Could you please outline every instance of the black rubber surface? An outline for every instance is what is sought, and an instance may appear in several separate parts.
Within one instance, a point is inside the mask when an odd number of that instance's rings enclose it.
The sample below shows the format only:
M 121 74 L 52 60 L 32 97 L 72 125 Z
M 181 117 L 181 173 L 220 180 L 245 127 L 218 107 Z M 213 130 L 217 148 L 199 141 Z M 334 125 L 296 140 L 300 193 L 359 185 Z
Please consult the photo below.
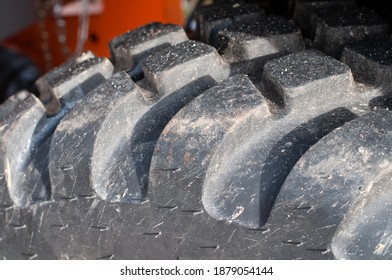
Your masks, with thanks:
M 356 5 L 355 1 L 298 1 L 279 9 L 269 1 L 254 3 L 243 1 L 216 2 L 210 6 L 200 5 L 195 13 L 199 37 L 190 41 L 181 27 L 169 24 L 151 23 L 114 38 L 109 44 L 112 59 L 100 58 L 88 52 L 47 73 L 37 81 L 41 99 L 26 91 L 17 93 L 0 106 L 0 257 L 10 259 L 391 259 L 391 177 L 390 146 L 392 131 L 391 41 L 390 28 L 384 14 Z M 280 15 L 271 15 L 271 11 L 282 11 Z

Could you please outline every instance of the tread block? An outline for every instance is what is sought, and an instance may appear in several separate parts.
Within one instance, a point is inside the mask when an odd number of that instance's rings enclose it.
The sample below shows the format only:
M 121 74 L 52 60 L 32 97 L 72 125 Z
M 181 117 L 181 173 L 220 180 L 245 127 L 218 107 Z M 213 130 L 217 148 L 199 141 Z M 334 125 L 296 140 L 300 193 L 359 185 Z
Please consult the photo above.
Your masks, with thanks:
M 109 46 L 111 54 L 116 70 L 127 70 L 135 68 L 140 63 L 150 54 L 166 47 L 180 43 L 188 39 L 182 27 L 171 24 L 163 24 L 156 22 L 154 22 L 129 31 L 115 38 L 109 42 Z
M 48 86 L 46 90 L 55 90 L 59 93 L 67 93 L 61 100 L 65 101 L 64 107 L 52 117 L 47 117 L 48 109 L 43 106 L 41 102 L 29 93 L 23 92 L 7 101 L 0 114 L 3 118 L 4 127 L 2 138 L 3 143 L 16 143 L 12 146 L 3 144 L 2 154 L 8 165 L 4 167 L 7 171 L 5 177 L 11 199 L 18 207 L 27 207 L 34 203 L 47 200 L 51 197 L 51 190 L 48 167 L 50 146 L 52 135 L 61 119 L 72 109 L 78 98 L 82 97 L 88 89 L 96 87 L 96 82 L 104 78 L 100 73 L 94 75 L 94 71 L 99 71 L 103 68 L 107 75 L 112 72 L 112 66 L 108 71 L 104 60 L 91 57 L 92 53 L 87 53 L 67 64 L 70 69 L 58 68 L 49 73 L 38 82 L 42 86 Z M 72 88 L 73 84 L 75 87 L 69 91 L 65 88 Z
M 263 75 L 263 87 L 262 94 L 270 100 L 269 108 L 273 113 L 277 113 L 276 118 L 252 120 L 240 127 L 234 128 L 225 136 L 218 146 L 210 162 L 203 187 L 202 201 L 207 212 L 216 219 L 234 223 L 251 228 L 257 228 L 263 225 L 267 220 L 275 198 L 291 168 L 307 149 L 332 130 L 353 119 L 354 114 L 340 106 L 347 106 L 355 108 L 359 104 L 369 101 L 366 94 L 355 93 L 351 72 L 348 66 L 337 60 L 315 51 L 303 51 L 270 61 L 265 64 Z
M 102 124 L 95 143 L 92 157 L 91 180 L 93 187 L 102 199 L 113 202 L 139 203 L 145 200 L 150 164 L 156 142 L 165 126 L 176 113 L 191 100 L 216 83 L 209 77 L 202 77 L 190 83 L 185 87 L 161 98 L 153 103 L 147 102 L 141 95 L 122 105 Z M 107 195 L 97 192 L 103 188 L 99 186 L 104 186 L 104 191 L 108 188 Z M 106 143 L 113 143 L 109 148 Z
M 247 62 L 246 67 L 239 67 L 233 71 L 237 73 L 243 72 L 248 73 L 255 72 L 255 68 L 262 68 L 267 60 L 305 49 L 302 38 L 301 31 L 291 22 L 283 18 L 276 16 L 267 16 L 251 22 L 238 22 L 225 29 L 219 31 L 218 36 L 218 51 L 223 54 L 223 59 L 231 63 Z
M 47 110 L 53 114 L 59 109 L 60 105 L 58 99 L 54 99 L 52 93 L 49 88 L 50 87 L 49 82 L 53 80 L 63 72 L 74 65 L 80 64 L 82 62 L 96 57 L 91 51 L 87 51 L 82 53 L 81 55 L 67 62 L 66 62 L 59 66 L 54 68 L 42 76 L 36 81 L 36 85 L 40 93 L 40 97 L 41 101 L 45 104 L 48 109 Z
M 25 91 L 21 91 L 7 100 L 4 106 L 0 106 L 1 118 L 0 122 L 1 132 L 0 130 L 1 144 L 0 149 L 2 173 L 4 176 L 2 179 L 1 192 L 2 196 L 9 197 L 16 206 L 25 207 L 37 201 L 47 199 L 50 195 L 50 191 L 44 186 L 48 185 L 42 182 L 34 184 L 35 180 L 41 181 L 40 175 L 34 172 L 30 163 L 32 154 L 34 154 L 34 150 L 38 148 L 33 141 L 36 128 L 45 116 L 45 110 L 41 102 L 33 95 Z M 7 198 L 5 203 L 9 204 L 10 202 Z
M 59 126 L 53 138 L 50 156 L 50 175 L 56 197 L 71 200 L 79 195 L 93 197 L 97 195 L 104 200 L 112 202 L 139 203 L 145 199 L 150 163 L 156 141 L 168 121 L 187 103 L 216 82 L 211 76 L 221 80 L 227 72 L 222 71 L 221 65 L 204 68 L 203 61 L 216 53 L 212 47 L 195 43 L 196 49 L 189 49 L 187 42 L 167 48 L 158 53 L 151 56 L 145 61 L 146 67 L 151 67 L 161 79 L 158 84 L 169 82 L 172 75 L 181 73 L 181 68 L 191 66 L 192 79 L 185 79 L 187 84 L 176 87 L 160 89 L 158 93 L 137 87 L 125 72 L 120 72 L 100 87 L 92 92 L 82 101 L 77 106 L 71 113 Z M 77 142 L 74 153 L 67 156 L 63 155 L 63 150 L 70 146 L 74 147 Z M 161 61 L 162 53 L 170 55 L 165 61 Z M 178 53 L 171 58 L 173 48 L 177 51 L 179 45 Z M 84 186 L 83 190 L 74 186 Z M 154 99 L 145 98 L 155 95 Z M 82 148 L 85 144 L 88 148 Z
M 294 22 L 300 27 L 305 37 L 310 38 L 314 38 L 315 29 L 316 29 L 315 17 L 315 13 L 319 10 L 329 8 L 333 8 L 337 10 L 343 8 L 353 8 L 356 6 L 355 1 L 351 0 L 336 0 L 338 1 L 322 0 L 317 1 L 311 0 L 296 0 L 295 3 L 293 18 Z
M 323 138 L 306 152 L 293 168 L 281 189 L 271 213 L 270 223 L 281 225 L 288 221 L 287 228 L 297 233 L 299 239 L 308 240 L 311 236 L 311 229 L 315 229 L 318 233 L 312 237 L 314 243 L 329 245 L 333 234 L 332 250 L 336 258 L 390 258 L 390 250 L 382 246 L 387 238 L 391 237 L 390 231 L 391 219 L 389 209 L 391 209 L 391 192 L 390 183 L 391 175 L 390 162 L 392 151 L 390 143 L 392 139 L 392 112 L 385 110 L 378 110 L 366 114 L 342 126 Z M 364 241 L 371 236 L 371 242 Z
M 106 147 L 107 156 L 108 160 L 115 157 L 113 154 L 127 133 L 124 129 L 125 124 L 132 121 L 132 103 L 140 103 L 142 98 L 138 94 L 138 88 L 125 72 L 119 72 L 89 94 L 78 104 L 74 108 L 59 124 L 53 136 L 49 156 L 49 167 L 50 179 L 52 186 L 53 197 L 57 200 L 71 200 L 80 197 L 94 197 L 97 193 L 102 199 L 115 200 L 110 195 L 116 192 L 117 188 L 123 187 L 124 183 L 116 185 L 104 184 L 105 182 L 96 183 L 93 176 L 91 176 L 92 160 L 97 160 L 97 164 L 113 164 L 113 158 L 111 162 L 105 162 L 101 159 L 96 157 L 92 158 L 94 151 L 94 145 L 99 141 L 98 137 L 104 137 L 99 133 L 101 128 L 108 122 L 112 121 L 113 130 L 118 130 L 116 134 L 106 135 L 104 140 L 110 139 L 111 145 Z M 134 195 L 134 191 L 129 186 L 129 195 Z M 64 153 L 64 150 L 72 149 L 72 153 Z M 92 180 L 95 187 L 95 192 L 90 182 Z
M 392 221 L 391 217 L 392 207 L 391 176 L 390 172 L 385 171 L 390 174 L 384 174 L 383 178 L 371 183 L 366 189 L 368 193 L 360 196 L 355 204 L 348 211 L 339 225 L 332 239 L 331 248 L 336 259 L 361 259 L 365 260 L 378 259 L 390 260 L 392 258 L 391 243 Z
M 156 99 L 166 94 L 169 94 L 187 85 L 190 81 L 194 81 L 204 76 L 209 76 L 215 80 L 219 81 L 229 77 L 229 70 L 227 66 L 222 60 L 215 48 L 199 42 L 193 41 L 187 41 L 164 49 L 148 57 L 144 62 L 142 66 L 145 79 L 145 83 L 152 91 L 145 97 L 148 99 Z
M 36 83 L 40 93 L 40 97 L 46 108 L 48 115 L 52 116 L 59 112 L 61 109 L 60 99 L 63 102 L 73 102 L 83 96 L 112 75 L 113 71 L 113 67 L 111 63 L 108 59 L 95 57 L 90 51 L 52 70 L 37 80 Z
M 280 189 L 291 169 L 304 153 L 308 149 L 324 136 L 336 128 L 353 119 L 355 115 L 345 108 L 337 108 L 306 121 L 302 119 L 302 123 L 294 114 L 278 120 L 267 122 L 256 130 L 252 129 L 255 125 L 249 122 L 236 130 L 232 130 L 221 143 L 214 155 L 210 163 L 203 189 L 202 201 L 207 213 L 218 220 L 223 220 L 229 223 L 234 223 L 249 228 L 259 228 L 265 224 L 270 216 L 270 212 Z
M 385 92 L 392 92 L 392 83 L 390 82 L 392 79 L 392 37 L 385 37 L 387 38 L 362 41 L 346 46 L 343 52 L 341 60 L 350 67 L 356 80 L 380 88 Z
M 364 39 L 381 37 L 389 33 L 389 26 L 387 21 L 379 16 L 374 12 L 365 8 L 341 9 L 337 10 L 333 8 L 317 11 L 315 15 L 316 28 L 314 42 L 314 46 L 329 55 L 340 58 L 344 46 L 350 43 L 363 40 Z
M 207 168 L 216 147 L 230 128 L 247 121 L 249 117 L 258 114 L 268 116 L 269 112 L 265 101 L 261 94 L 245 75 L 235 75 L 225 80 L 204 92 L 189 103 L 176 114 L 166 126 L 158 140 L 151 163 L 149 178 L 149 192 L 154 198 L 155 203 L 164 206 L 170 205 L 174 207 L 178 207 L 180 211 L 191 211 L 195 213 L 202 212 L 203 208 L 201 204 L 201 190 Z
M 307 50 L 269 61 L 265 65 L 263 73 L 263 81 L 265 85 L 266 93 L 267 98 L 278 108 L 287 108 L 284 110 L 302 110 L 304 105 L 309 107 L 313 101 L 319 104 L 339 102 L 343 99 L 350 99 L 353 88 L 353 79 L 349 67 L 341 62 L 325 55 L 317 51 Z M 311 95 L 317 95 L 317 98 L 310 98 Z
M 217 35 L 219 30 L 223 29 L 229 26 L 233 23 L 237 21 L 245 21 L 249 20 L 251 21 L 259 18 L 265 14 L 264 10 L 260 9 L 257 5 L 244 3 L 241 1 L 233 2 L 233 3 L 208 7 L 199 11 L 197 15 L 199 25 L 200 29 L 200 33 L 201 41 L 205 42 L 212 45 L 216 45 Z

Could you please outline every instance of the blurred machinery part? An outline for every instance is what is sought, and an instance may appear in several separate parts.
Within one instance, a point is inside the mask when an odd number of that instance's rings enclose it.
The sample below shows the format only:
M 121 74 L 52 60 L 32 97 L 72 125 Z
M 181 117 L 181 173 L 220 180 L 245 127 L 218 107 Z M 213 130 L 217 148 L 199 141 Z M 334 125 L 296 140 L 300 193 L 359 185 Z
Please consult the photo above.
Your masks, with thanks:
M 32 62 L 31 60 L 24 56 L 23 56 L 16 52 L 9 50 L 0 47 L 0 103 L 4 102 L 7 98 L 15 93 L 20 90 L 25 89 L 37 95 L 37 90 L 35 86 L 35 80 L 42 74 L 37 65 Z
M 110 56 L 107 42 L 117 35 L 152 21 L 158 21 L 164 23 L 172 23 L 182 25 L 184 21 L 184 0 L 149 0 L 139 1 L 117 0 L 98 0 L 82 1 L 78 0 L 68 1 L 49 0 L 49 2 L 59 3 L 64 2 L 58 14 L 51 12 L 45 15 L 44 28 L 47 33 L 48 49 L 53 66 L 59 65 L 68 58 L 64 53 L 65 47 L 61 45 L 65 38 L 61 34 L 65 32 L 66 44 L 71 53 L 82 50 L 78 41 L 82 24 L 80 19 L 85 22 L 89 19 L 89 31 L 84 33 L 86 40 L 84 48 L 92 51 L 100 56 Z M 5 0 L 1 2 L 0 17 L 1 29 L 0 34 L 1 45 L 13 48 L 30 57 L 42 69 L 46 71 L 45 53 L 42 52 L 42 22 L 40 29 L 39 10 L 35 2 L 30 0 Z M 88 16 L 80 17 L 86 2 L 89 2 L 87 11 Z M 48 0 L 37 0 L 40 2 Z

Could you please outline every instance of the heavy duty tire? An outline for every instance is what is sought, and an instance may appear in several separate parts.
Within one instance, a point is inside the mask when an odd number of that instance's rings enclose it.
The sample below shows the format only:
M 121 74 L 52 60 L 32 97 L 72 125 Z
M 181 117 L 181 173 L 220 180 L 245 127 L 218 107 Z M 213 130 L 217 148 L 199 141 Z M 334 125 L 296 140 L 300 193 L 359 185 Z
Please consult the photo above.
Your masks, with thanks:
M 256 4 L 237 1 L 199 8 L 196 12 L 201 42 L 189 40 L 181 27 L 154 23 L 138 28 L 110 41 L 111 61 L 87 52 L 46 74 L 37 81 L 41 100 L 27 92 L 20 92 L 0 105 L 0 256 L 9 259 L 338 259 L 392 259 L 392 192 L 389 187 L 392 180 L 392 118 L 390 94 L 392 90 L 392 42 L 388 21 L 367 8 L 355 6 L 353 1 L 298 1 L 293 8 L 287 10 L 301 29 L 288 19 L 267 13 Z

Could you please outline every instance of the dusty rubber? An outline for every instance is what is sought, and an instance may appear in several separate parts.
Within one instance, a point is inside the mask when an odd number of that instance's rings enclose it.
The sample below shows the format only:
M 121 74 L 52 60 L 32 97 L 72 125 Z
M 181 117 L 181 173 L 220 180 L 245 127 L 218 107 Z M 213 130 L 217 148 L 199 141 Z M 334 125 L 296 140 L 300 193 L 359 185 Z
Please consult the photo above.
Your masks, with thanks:
M 44 75 L 37 83 L 40 93 L 40 100 L 29 92 L 20 92 L 0 106 L 0 257 L 7 259 L 391 259 L 391 178 L 390 147 L 392 126 L 391 69 L 390 53 L 391 39 L 388 21 L 369 9 L 355 6 L 354 1 L 298 1 L 293 8 L 291 16 L 298 27 L 289 18 L 269 14 L 269 6 L 235 1 L 199 7 L 195 14 L 200 35 L 199 41 L 189 40 L 181 27 L 169 24 L 151 23 L 114 38 L 109 44 L 112 58 L 99 58 L 87 52 Z

